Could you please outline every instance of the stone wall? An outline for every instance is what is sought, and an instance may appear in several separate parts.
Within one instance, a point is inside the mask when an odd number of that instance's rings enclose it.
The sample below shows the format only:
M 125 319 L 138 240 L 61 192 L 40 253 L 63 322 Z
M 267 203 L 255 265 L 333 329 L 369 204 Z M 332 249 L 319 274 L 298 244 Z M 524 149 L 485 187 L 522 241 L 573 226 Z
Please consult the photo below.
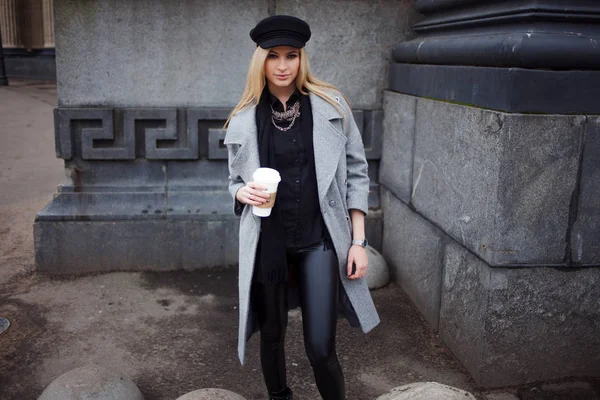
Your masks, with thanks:
M 58 105 L 55 115 L 56 155 L 64 160 L 69 183 L 59 187 L 56 197 L 36 215 L 35 233 L 37 266 L 41 270 L 60 273 L 103 270 L 197 268 L 233 264 L 237 261 L 237 218 L 232 215 L 231 198 L 227 190 L 227 156 L 222 125 L 243 91 L 248 63 L 255 47 L 248 34 L 258 21 L 270 15 L 287 13 L 307 19 L 314 37 L 307 44 L 314 74 L 336 85 L 348 97 L 365 144 L 371 184 L 366 232 L 374 248 L 381 249 L 382 225 L 378 179 L 383 117 L 381 92 L 388 78 L 388 68 L 393 44 L 404 39 L 414 14 L 410 0 L 355 1 L 349 8 L 344 1 L 320 2 L 298 2 L 283 0 L 220 1 L 114 0 L 55 0 L 55 20 Z M 152 257 L 144 252 L 160 237 Z M 183 228 L 190 230 L 193 241 L 180 236 Z M 104 243 L 101 254 L 92 246 L 99 241 Z M 108 261 L 102 253 L 112 254 Z
M 384 97 L 384 135 L 380 181 L 382 185 L 382 208 L 384 216 L 383 253 L 392 266 L 393 275 L 427 320 L 466 367 L 477 383 L 483 386 L 503 386 L 566 376 L 597 376 L 600 372 L 600 261 L 597 252 L 600 242 L 598 234 L 600 179 L 598 117 L 582 115 L 538 115 L 507 113 L 422 98 L 386 91 Z
M 405 39 L 415 14 L 410 0 L 355 1 L 350 8 L 345 1 L 250 0 L 241 2 L 233 0 L 182 1 L 150 0 L 141 2 L 133 0 L 55 0 L 58 97 L 60 107 L 78 107 L 107 105 L 117 107 L 233 107 L 240 98 L 244 85 L 248 63 L 256 45 L 249 39 L 249 32 L 259 20 L 273 14 L 289 14 L 304 18 L 310 24 L 313 36 L 307 44 L 312 69 L 315 75 L 339 87 L 356 109 L 381 109 L 382 91 L 386 85 L 393 44 Z

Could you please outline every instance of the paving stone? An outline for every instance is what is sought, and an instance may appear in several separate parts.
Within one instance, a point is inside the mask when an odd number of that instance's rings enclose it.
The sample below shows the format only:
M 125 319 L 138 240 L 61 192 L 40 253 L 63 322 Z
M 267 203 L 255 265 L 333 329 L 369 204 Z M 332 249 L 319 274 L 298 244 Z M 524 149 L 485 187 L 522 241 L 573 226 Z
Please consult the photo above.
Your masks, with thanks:
M 463 390 L 434 382 L 417 382 L 395 388 L 389 392 L 377 398 L 377 400 L 476 400 L 473 395 Z

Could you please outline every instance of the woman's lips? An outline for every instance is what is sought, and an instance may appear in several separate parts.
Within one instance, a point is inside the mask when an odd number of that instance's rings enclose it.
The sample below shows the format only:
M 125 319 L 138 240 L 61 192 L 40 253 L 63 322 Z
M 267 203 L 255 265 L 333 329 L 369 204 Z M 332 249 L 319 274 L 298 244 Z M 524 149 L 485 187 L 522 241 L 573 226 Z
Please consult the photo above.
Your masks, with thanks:
M 288 78 L 289 77 L 289 73 L 288 75 L 276 75 L 277 78 L 281 80 L 284 80 Z

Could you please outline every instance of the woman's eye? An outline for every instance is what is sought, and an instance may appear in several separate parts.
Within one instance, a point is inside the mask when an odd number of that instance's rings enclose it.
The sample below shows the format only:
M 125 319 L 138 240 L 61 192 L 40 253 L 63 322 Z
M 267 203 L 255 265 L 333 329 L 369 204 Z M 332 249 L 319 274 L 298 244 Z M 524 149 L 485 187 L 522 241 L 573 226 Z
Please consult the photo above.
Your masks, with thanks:
M 297 55 L 295 54 L 291 54 L 287 56 L 289 57 L 288 58 L 292 59 L 297 57 Z
M 277 55 L 273 54 L 269 54 L 268 57 L 269 58 L 277 58 Z

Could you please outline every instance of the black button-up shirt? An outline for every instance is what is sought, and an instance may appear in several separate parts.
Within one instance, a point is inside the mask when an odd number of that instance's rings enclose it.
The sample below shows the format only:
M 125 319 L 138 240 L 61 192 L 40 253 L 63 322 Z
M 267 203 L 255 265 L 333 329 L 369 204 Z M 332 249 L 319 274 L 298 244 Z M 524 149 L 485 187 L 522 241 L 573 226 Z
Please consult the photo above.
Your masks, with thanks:
M 286 248 L 306 246 L 317 242 L 323 238 L 326 231 L 319 204 L 313 144 L 313 125 L 312 112 L 309 96 L 301 94 L 297 89 L 286 103 L 286 109 L 290 108 L 297 100 L 301 100 L 300 115 L 289 130 L 282 131 L 273 126 L 270 118 L 269 129 L 273 129 L 276 167 L 281 176 L 276 201 L 281 211 L 281 216 L 283 220 L 286 239 Z M 275 111 L 284 111 L 282 103 L 274 96 L 270 95 L 270 103 Z M 277 122 L 282 126 L 288 126 L 289 122 Z

